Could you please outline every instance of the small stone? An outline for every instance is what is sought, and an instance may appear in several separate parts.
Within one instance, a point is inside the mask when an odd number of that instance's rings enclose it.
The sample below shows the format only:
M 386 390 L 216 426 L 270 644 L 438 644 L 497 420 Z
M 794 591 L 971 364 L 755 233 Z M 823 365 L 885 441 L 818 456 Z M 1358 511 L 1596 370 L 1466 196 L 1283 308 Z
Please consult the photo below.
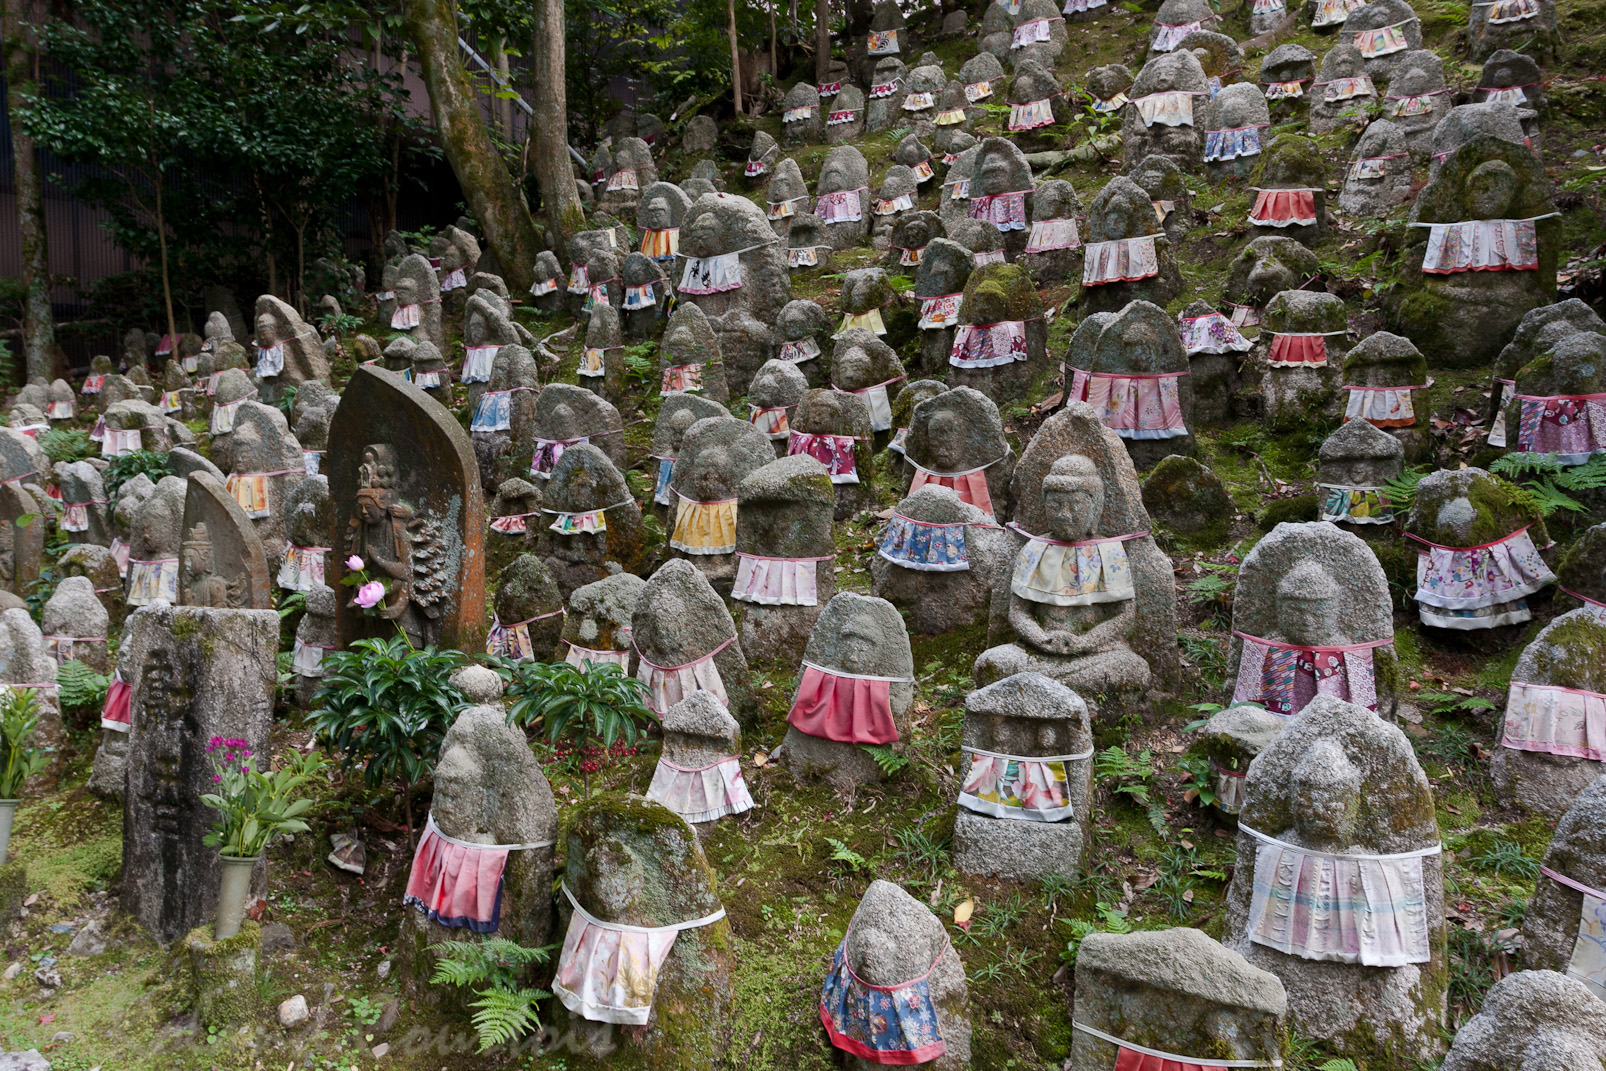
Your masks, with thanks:
M 43 988 L 50 989 L 59 989 L 63 984 L 60 972 L 52 967 L 41 967 L 34 972 L 35 981 Z
M 30 1049 L 22 1052 L 0 1053 L 0 1071 L 50 1071 L 51 1063 L 35 1049 Z
M 99 919 L 86 924 L 83 929 L 76 934 L 67 949 L 66 956 L 98 956 L 106 951 L 106 942 Z
M 9 981 L 13 980 L 20 974 L 22 967 L 21 962 L 12 962 L 0 976 L 0 980 Z
M 378 964 L 376 971 L 377 977 L 380 981 L 384 981 L 388 976 L 392 966 L 391 961 L 387 959 Z
M 72 1042 L 74 1036 L 71 1032 L 65 1031 L 58 1031 L 52 1037 L 51 1044 L 60 1044 Z
M 297 994 L 283 1001 L 278 1007 L 278 1019 L 281 1025 L 287 1029 L 295 1027 L 309 1019 L 310 1012 L 306 998 L 302 994 Z
M 262 930 L 262 948 L 264 954 L 290 951 L 294 949 L 297 943 L 294 932 L 286 924 L 275 922 L 263 923 Z
M 381 1058 L 388 1054 L 390 1047 L 388 1043 L 381 1043 L 375 1046 L 370 1050 L 372 1055 L 376 1059 Z

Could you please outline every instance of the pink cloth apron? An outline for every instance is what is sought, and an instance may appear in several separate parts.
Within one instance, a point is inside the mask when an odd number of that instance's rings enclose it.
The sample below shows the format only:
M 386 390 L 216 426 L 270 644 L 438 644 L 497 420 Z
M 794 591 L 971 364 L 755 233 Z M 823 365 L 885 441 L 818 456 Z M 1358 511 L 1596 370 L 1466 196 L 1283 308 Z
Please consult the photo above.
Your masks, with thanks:
M 805 671 L 787 719 L 792 727 L 806 734 L 844 743 L 881 745 L 893 743 L 899 738 L 890 706 L 890 683 L 912 683 L 912 678 L 856 675 L 829 669 L 804 661 Z
M 433 922 L 447 928 L 464 928 L 479 934 L 495 933 L 499 925 L 503 876 L 509 852 L 553 846 L 552 840 L 515 844 L 483 845 L 450 838 L 441 832 L 430 815 L 418 844 L 403 899 L 405 904 L 416 906 Z

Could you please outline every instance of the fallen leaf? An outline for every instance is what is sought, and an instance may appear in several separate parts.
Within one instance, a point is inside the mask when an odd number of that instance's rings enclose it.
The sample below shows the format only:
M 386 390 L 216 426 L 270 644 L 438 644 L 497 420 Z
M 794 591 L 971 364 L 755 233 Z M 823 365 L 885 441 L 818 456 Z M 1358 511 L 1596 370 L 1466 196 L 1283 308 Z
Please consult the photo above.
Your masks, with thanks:
M 1185 890 L 1182 897 L 1183 901 L 1187 903 L 1192 903 L 1194 900 L 1194 889 L 1190 887 Z
M 1176 754 L 1184 752 L 1187 748 L 1183 745 L 1177 745 L 1171 747 L 1169 750 L 1170 753 Z
M 34 893 L 27 896 L 23 903 L 23 906 L 33 906 L 40 898 L 40 893 Z
M 768 755 L 762 752 L 756 752 L 753 757 L 753 765 L 756 767 L 765 767 L 769 762 Z
M 968 897 L 956 906 L 954 911 L 953 920 L 955 924 L 967 929 L 975 909 L 975 903 L 973 898 Z
M 929 906 L 935 907 L 940 898 L 944 878 L 939 879 L 928 900 Z
M 1462 811 L 1454 806 L 1446 803 L 1445 808 L 1447 812 L 1458 816 L 1462 814 Z
M 40 1016 L 38 1022 L 42 1025 L 50 1024 L 56 1021 L 56 1013 L 47 1013 Z
M 1193 803 L 1199 794 L 1199 789 L 1191 788 L 1184 791 L 1184 798 L 1187 803 Z

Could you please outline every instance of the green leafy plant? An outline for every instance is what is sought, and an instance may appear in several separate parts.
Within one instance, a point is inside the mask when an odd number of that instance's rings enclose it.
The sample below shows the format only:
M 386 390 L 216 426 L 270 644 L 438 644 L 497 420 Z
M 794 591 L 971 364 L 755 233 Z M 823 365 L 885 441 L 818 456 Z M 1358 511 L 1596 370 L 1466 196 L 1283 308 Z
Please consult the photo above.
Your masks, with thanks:
M 910 765 L 910 760 L 902 753 L 889 746 L 871 745 L 861 745 L 862 749 L 872 758 L 885 775 L 889 777 Z
M 96 717 L 102 709 L 110 683 L 110 678 L 95 671 L 81 660 L 71 659 L 58 665 L 56 682 L 58 687 L 57 698 L 62 710 L 81 717 Z
M 40 772 L 47 762 L 50 749 L 33 747 L 30 743 L 42 713 L 35 690 L 9 688 L 0 699 L 0 799 L 18 799 L 28 779 Z
M 1145 810 L 1150 823 L 1159 836 L 1169 837 L 1162 801 L 1150 795 L 1154 774 L 1152 753 L 1146 749 L 1134 757 L 1129 755 L 1121 747 L 1113 746 L 1099 753 L 1095 761 L 1095 775 L 1115 796 L 1124 797 Z
M 832 854 L 828 857 L 828 861 L 844 864 L 844 869 L 855 873 L 869 868 L 870 864 L 862 855 L 853 850 L 843 841 L 829 837 L 825 837 L 826 842 L 832 849 Z
M 1522 846 L 1516 842 L 1505 840 L 1495 840 L 1489 847 L 1472 855 L 1469 860 L 1471 865 L 1481 870 L 1492 872 L 1498 876 L 1512 876 L 1524 880 L 1536 880 L 1539 875 L 1539 863 L 1525 855 Z
M 1196 712 L 1199 716 L 1185 725 L 1182 732 L 1194 733 L 1203 729 L 1214 715 L 1224 709 L 1222 704 L 1210 702 L 1203 702 L 1190 705 L 1188 709 Z
M 137 450 L 114 457 L 102 474 L 108 500 L 108 510 L 115 510 L 122 486 L 137 475 L 146 475 L 154 484 L 170 473 L 168 456 L 144 450 Z
M 296 385 L 281 385 L 278 393 L 277 406 L 288 418 L 292 413 L 298 391 Z
M 1606 487 L 1606 456 L 1596 455 L 1581 465 L 1565 466 L 1556 454 L 1507 453 L 1490 464 L 1489 471 L 1514 481 L 1530 494 L 1541 515 L 1548 517 L 1559 511 L 1578 513 L 1586 512 L 1587 506 L 1571 497 L 1572 494 Z
M 320 329 L 325 336 L 336 335 L 347 335 L 359 331 L 363 326 L 363 321 L 360 317 L 341 312 L 325 314 L 318 321 Z
M 38 442 L 41 449 L 52 463 L 63 462 L 73 462 L 90 458 L 95 455 L 95 445 L 84 430 L 69 428 L 54 428 L 39 435 Z
M 321 704 L 307 719 L 308 727 L 340 753 L 342 770 L 362 768 L 365 782 L 371 789 L 390 781 L 400 787 L 406 821 L 412 828 L 411 787 L 429 776 L 437 760 L 442 738 L 457 714 L 468 705 L 468 700 L 448 679 L 465 661 L 461 652 L 426 647 L 415 649 L 402 637 L 355 640 L 350 650 L 328 652 L 322 662 L 327 671 L 316 699 Z
M 567 663 L 513 662 L 499 659 L 495 667 L 511 681 L 505 693 L 508 700 L 508 724 L 528 729 L 539 724 L 548 742 L 567 741 L 580 748 L 596 742 L 605 754 L 619 741 L 633 745 L 653 715 L 646 705 L 647 689 L 641 681 L 624 673 L 619 665 L 586 661 L 580 668 Z M 601 766 L 602 756 L 593 759 L 585 758 L 580 762 L 585 797 L 589 799 L 589 776 Z
M 481 1053 L 541 1028 L 536 1006 L 552 994 L 520 985 L 520 976 L 530 967 L 544 963 L 551 957 L 552 947 L 527 948 L 505 938 L 494 937 L 472 943 L 451 941 L 431 946 L 430 950 L 441 957 L 436 962 L 432 983 L 472 989 L 480 999 L 468 1005 L 475 1010 L 471 1020 L 476 1030 Z
M 1238 565 L 1207 562 L 1198 562 L 1205 572 L 1191 580 L 1183 587 L 1191 604 L 1205 607 L 1209 615 L 1207 623 L 1218 628 L 1229 621 L 1238 572 Z
M 211 737 L 206 748 L 212 759 L 217 792 L 201 794 L 202 803 L 220 814 L 213 827 L 203 838 L 203 844 L 219 848 L 221 855 L 249 859 L 261 854 L 277 835 L 306 832 L 310 827 L 300 818 L 313 808 L 313 800 L 298 797 L 309 781 L 323 768 L 323 761 L 318 754 L 299 755 L 288 751 L 281 757 L 279 769 L 264 773 L 257 770 L 255 757 L 245 740 Z
M 1195 802 L 1202 806 L 1211 806 L 1217 801 L 1215 775 L 1208 758 L 1202 755 L 1184 754 L 1177 759 L 1177 765 L 1186 775 L 1181 786 L 1184 791 L 1184 798 L 1189 802 Z
M 1218 692 L 1224 685 L 1227 669 L 1227 659 L 1223 644 L 1216 638 L 1179 633 L 1178 641 L 1186 660 L 1194 665 L 1199 671 L 1207 688 Z

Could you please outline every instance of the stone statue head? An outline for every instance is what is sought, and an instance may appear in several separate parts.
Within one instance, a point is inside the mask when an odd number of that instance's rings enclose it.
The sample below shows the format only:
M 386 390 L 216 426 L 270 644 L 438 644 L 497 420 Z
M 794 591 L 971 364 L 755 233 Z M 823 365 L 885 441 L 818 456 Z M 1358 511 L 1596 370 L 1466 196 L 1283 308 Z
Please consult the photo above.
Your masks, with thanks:
M 1097 469 L 1092 460 L 1079 453 L 1060 458 L 1054 462 L 1042 485 L 1045 515 L 1052 538 L 1070 542 L 1086 540 L 1094 537 L 1104 507 L 1105 493 Z
M 1277 611 L 1278 623 L 1285 639 L 1292 643 L 1313 646 L 1329 644 L 1339 632 L 1340 588 L 1325 568 L 1307 560 L 1289 570 L 1277 586 Z
M 206 524 L 202 522 L 195 525 L 188 534 L 182 545 L 184 566 L 189 576 L 196 577 L 211 573 L 213 569 L 213 554 Z
M 403 306 L 419 304 L 421 300 L 421 295 L 416 281 L 411 275 L 398 272 L 394 290 L 397 306 Z
M 1466 203 L 1473 219 L 1504 219 L 1518 196 L 1520 181 L 1515 171 L 1502 160 L 1489 160 L 1473 169 L 1466 182 Z
M 1352 844 L 1360 809 L 1362 777 L 1337 741 L 1330 739 L 1316 740 L 1294 768 L 1290 784 L 1294 822 L 1306 846 L 1328 850 L 1347 847 Z
M 270 347 L 278 341 L 277 325 L 275 319 L 269 314 L 265 312 L 258 315 L 255 320 L 256 339 L 258 345 L 264 348 Z

